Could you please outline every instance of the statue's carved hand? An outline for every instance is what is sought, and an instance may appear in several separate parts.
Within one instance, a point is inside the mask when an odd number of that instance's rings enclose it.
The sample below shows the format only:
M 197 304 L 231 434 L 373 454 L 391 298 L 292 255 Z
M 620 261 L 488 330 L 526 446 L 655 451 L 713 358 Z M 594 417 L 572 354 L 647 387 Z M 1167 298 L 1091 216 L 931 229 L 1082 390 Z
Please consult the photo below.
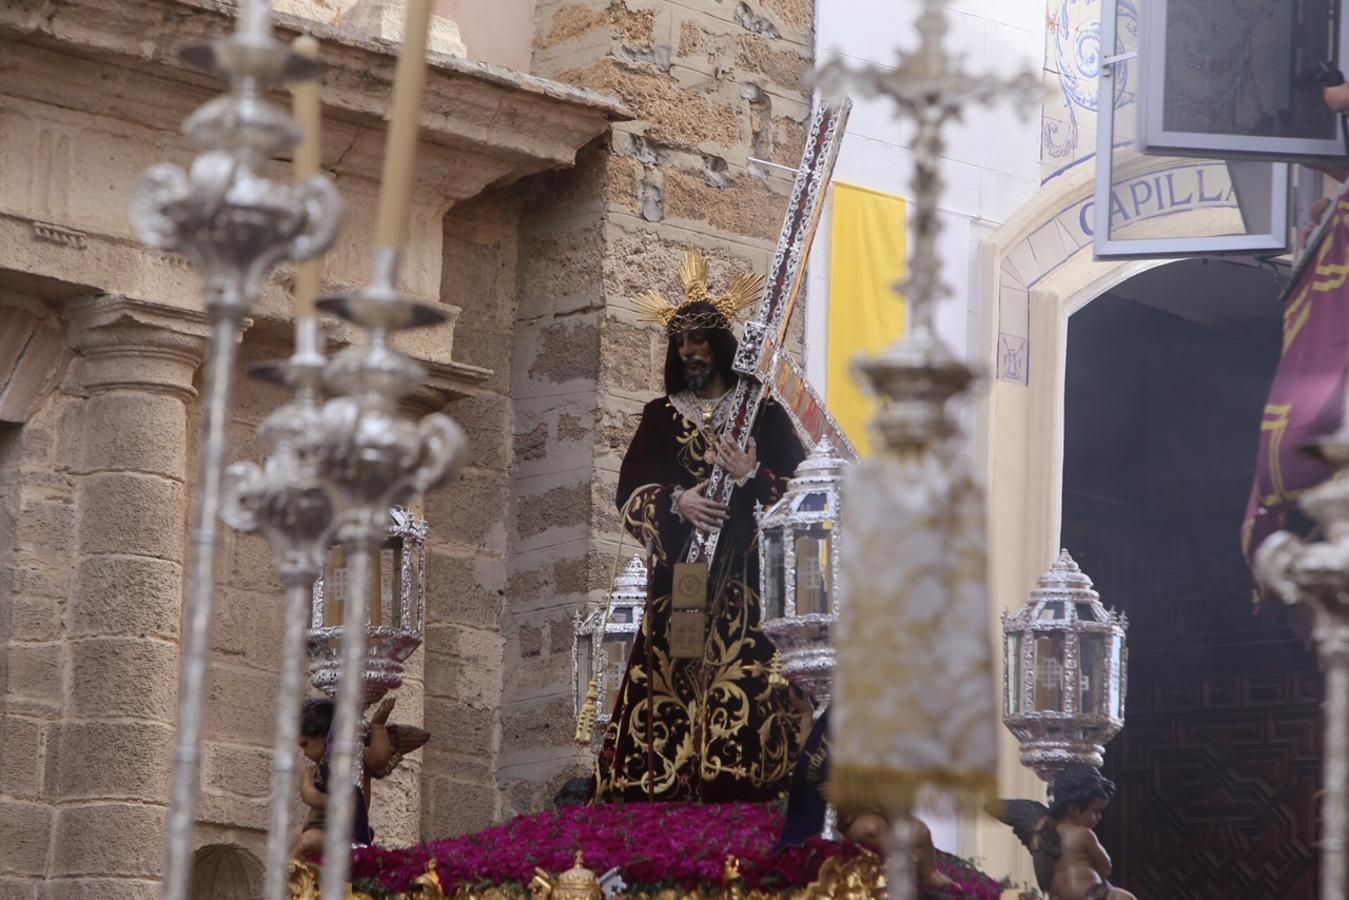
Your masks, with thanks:
M 743 482 L 757 467 L 756 444 L 754 438 L 749 439 L 746 449 L 742 451 L 724 435 L 720 435 L 716 447 L 716 460 L 736 482 Z
M 693 488 L 683 491 L 679 496 L 676 502 L 680 515 L 686 520 L 702 531 L 713 531 L 718 529 L 724 524 L 727 514 L 726 507 L 709 499 L 704 495 L 708 481 L 704 480 Z

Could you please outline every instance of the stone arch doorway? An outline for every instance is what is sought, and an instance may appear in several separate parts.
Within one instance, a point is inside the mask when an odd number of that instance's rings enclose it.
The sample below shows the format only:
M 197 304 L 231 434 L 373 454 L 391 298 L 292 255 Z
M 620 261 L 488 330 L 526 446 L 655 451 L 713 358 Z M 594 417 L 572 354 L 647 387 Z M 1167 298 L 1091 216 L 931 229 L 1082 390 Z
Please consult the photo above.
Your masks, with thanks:
M 210 844 L 200 848 L 193 856 L 191 894 L 192 900 L 253 900 L 262 893 L 263 866 L 250 852 L 236 845 L 224 844 Z
M 1078 310 L 1143 274 L 1172 268 L 1167 260 L 1093 261 L 1088 206 L 1093 200 L 1093 164 L 1057 178 L 980 246 L 977 296 L 981 329 L 976 358 L 988 375 L 988 388 L 976 422 L 977 450 L 988 488 L 991 598 L 995 609 L 1019 608 L 1061 544 L 1065 422 L 1064 412 L 1069 320 Z M 1008 872 L 1015 881 L 1034 884 L 1029 858 L 1007 829 L 986 817 L 979 817 L 974 828 L 962 832 L 961 851 L 987 859 L 988 871 Z M 1002 796 L 1043 797 L 1043 786 L 1033 774 L 1020 766 L 1018 749 L 1010 734 L 1002 733 L 998 790 Z M 1166 221 L 1155 223 L 1172 235 L 1212 229 L 1212 210 L 1163 211 Z M 994 621 L 989 635 L 1001 660 L 1000 627 Z M 1179 265 L 1203 265 L 1198 261 L 1179 261 Z
M 1108 745 L 1104 771 L 1121 789 L 1098 831 L 1114 861 L 1116 882 L 1143 897 L 1309 900 L 1315 896 L 1316 797 L 1320 762 L 1320 681 L 1314 656 L 1290 630 L 1277 609 L 1252 609 L 1253 582 L 1239 548 L 1239 528 L 1254 470 L 1258 428 L 1281 337 L 1278 289 L 1268 271 L 1232 262 L 1188 260 L 1136 275 L 1094 299 L 1069 317 L 1066 343 L 1060 540 L 1096 583 L 1104 601 L 1128 614 L 1130 661 L 1125 730 Z

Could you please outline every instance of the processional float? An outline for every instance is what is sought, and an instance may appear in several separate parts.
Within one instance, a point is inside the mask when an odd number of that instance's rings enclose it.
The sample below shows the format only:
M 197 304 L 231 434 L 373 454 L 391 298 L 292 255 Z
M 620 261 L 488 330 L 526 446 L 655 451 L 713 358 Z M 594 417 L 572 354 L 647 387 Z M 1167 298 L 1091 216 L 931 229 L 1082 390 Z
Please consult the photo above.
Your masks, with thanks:
M 141 239 L 156 248 L 184 253 L 197 268 L 211 329 L 205 368 L 197 473 L 191 516 L 191 548 L 163 890 L 165 900 L 187 900 L 196 813 L 207 664 L 217 569 L 218 516 L 241 530 L 261 532 L 271 544 L 286 596 L 264 897 L 279 900 L 286 895 L 291 800 L 296 790 L 295 750 L 303 682 L 303 636 L 313 600 L 318 641 L 340 643 L 340 662 L 320 659 L 315 673 L 336 698 L 329 762 L 335 778 L 357 778 L 363 706 L 389 685 L 420 628 L 418 599 L 406 592 L 391 624 L 374 623 L 377 652 L 370 655 L 371 574 L 389 535 L 390 509 L 450 477 L 463 453 L 463 433 L 450 418 L 435 413 L 414 422 L 401 417 L 397 403 L 424 379 L 423 369 L 389 344 L 391 331 L 443 322 L 443 312 L 405 297 L 397 288 L 399 254 L 405 235 L 423 81 L 430 0 L 410 0 L 387 140 L 370 285 L 357 293 L 314 302 L 319 286 L 318 257 L 331 246 L 338 232 L 342 204 L 330 179 L 318 173 L 318 103 L 316 43 L 295 53 L 271 37 L 268 0 L 242 0 L 232 35 L 182 50 L 183 61 L 229 81 L 228 90 L 189 116 L 183 131 L 201 149 L 187 171 L 165 163 L 147 170 L 135 192 L 131 218 Z M 262 467 L 246 464 L 224 470 L 237 348 L 244 320 L 274 265 L 286 259 L 297 260 L 295 354 L 256 373 L 293 389 L 293 399 L 269 416 L 259 430 L 270 454 Z M 322 880 L 322 900 L 346 898 L 355 790 L 334 790 L 328 800 Z M 325 622 L 311 589 L 334 540 L 345 554 L 345 620 L 352 628 Z M 323 351 L 316 306 L 363 328 L 369 339 L 328 359 Z M 294 148 L 298 182 L 292 187 L 261 174 L 268 160 Z M 283 83 L 296 84 L 299 127 L 262 92 Z

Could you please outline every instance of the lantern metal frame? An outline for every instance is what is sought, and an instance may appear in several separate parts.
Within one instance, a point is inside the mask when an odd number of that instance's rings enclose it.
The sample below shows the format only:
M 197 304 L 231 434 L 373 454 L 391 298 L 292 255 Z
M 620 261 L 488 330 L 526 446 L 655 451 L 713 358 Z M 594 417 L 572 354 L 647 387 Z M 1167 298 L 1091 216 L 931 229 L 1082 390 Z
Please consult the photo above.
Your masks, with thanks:
M 427 523 L 399 505 L 390 509 L 384 548 L 396 548 L 399 560 L 398 625 L 365 624 L 368 637 L 367 662 L 363 676 L 366 706 L 376 702 L 387 692 L 401 686 L 404 664 L 423 642 L 425 629 Z M 330 696 L 335 696 L 341 667 L 341 647 L 345 624 L 325 625 L 325 582 L 328 566 L 326 560 L 313 583 L 310 623 L 307 633 L 311 685 Z
M 810 696 L 818 716 L 830 703 L 832 674 L 837 659 L 830 635 L 838 616 L 841 591 L 841 571 L 840 556 L 843 540 L 839 525 L 841 512 L 840 487 L 849 460 L 839 453 L 827 437 L 815 446 L 790 479 L 783 497 L 759 515 L 760 602 L 767 596 L 767 585 L 778 562 L 769 558 L 769 546 L 775 539 L 781 546 L 782 615 L 763 619 L 761 629 L 781 654 L 783 676 Z M 824 581 L 830 612 L 798 614 L 796 538 L 803 532 L 817 528 L 827 530 L 829 571 Z M 824 497 L 820 509 L 805 508 L 810 497 Z
M 1088 576 L 1082 572 L 1067 550 L 1061 550 L 1051 569 L 1041 576 L 1027 603 L 1015 612 L 1002 612 L 1004 654 L 1003 722 L 1020 743 L 1022 764 L 1033 770 L 1048 784 L 1069 764 L 1084 763 L 1098 768 L 1104 763 L 1104 747 L 1123 727 L 1127 687 L 1127 616 L 1104 607 Z M 1063 638 L 1059 673 L 1060 709 L 1037 709 L 1037 638 L 1056 636 Z M 1079 699 L 1082 689 L 1082 637 L 1100 636 L 1103 650 L 1100 675 L 1104 677 L 1102 701 L 1095 712 L 1081 710 Z M 1021 641 L 1014 652 L 1013 639 Z
M 593 679 L 596 684 L 594 742 L 598 743 L 611 718 L 611 710 L 607 700 L 608 644 L 622 639 L 632 643 L 640 631 L 647 601 L 648 575 L 647 565 L 640 555 L 633 555 L 623 570 L 615 576 L 603 606 L 588 611 L 578 610 L 574 619 L 572 650 L 573 696 L 574 714 L 579 717 L 586 699 L 589 682 Z M 582 681 L 582 664 L 585 654 L 584 641 L 589 641 L 589 676 Z M 631 609 L 628 622 L 614 621 L 613 611 L 620 608 Z

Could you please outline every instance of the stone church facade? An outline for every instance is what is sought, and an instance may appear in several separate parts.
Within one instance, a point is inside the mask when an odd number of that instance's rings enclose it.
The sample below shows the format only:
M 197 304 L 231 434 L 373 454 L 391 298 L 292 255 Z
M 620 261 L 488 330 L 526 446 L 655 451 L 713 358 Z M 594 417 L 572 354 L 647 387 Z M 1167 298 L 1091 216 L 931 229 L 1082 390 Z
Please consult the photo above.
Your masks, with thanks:
M 767 268 L 791 176 L 751 160 L 796 164 L 810 104 L 801 82 L 813 55 L 811 0 L 511 0 L 496 22 L 440 20 L 433 41 L 404 286 L 452 313 L 449 325 L 408 336 L 405 346 L 432 374 L 408 411 L 446 410 L 468 430 L 473 450 L 462 477 L 428 496 L 428 628 L 394 718 L 426 724 L 434 741 L 377 790 L 375 825 L 382 841 L 403 843 L 464 833 L 546 805 L 558 786 L 590 763 L 572 741 L 571 625 L 575 611 L 603 596 L 620 550 L 613 496 L 618 466 L 643 402 L 657 392 L 663 337 L 637 324 L 630 299 L 647 288 L 672 293 L 680 253 L 691 243 L 708 253 L 715 284 L 742 270 Z M 186 533 L 205 327 L 189 265 L 137 243 L 126 214 L 135 180 L 153 162 L 191 159 L 179 124 L 220 87 L 177 63 L 174 47 L 231 28 L 233 4 L 219 0 L 34 0 L 0 7 L 0 583 L 0 899 L 156 896 L 171 760 Z M 214 634 L 200 816 L 202 897 L 253 897 L 265 824 L 281 592 L 265 542 L 226 531 Z M 292 0 L 276 4 L 280 37 L 311 30 L 325 47 L 323 164 L 348 203 L 344 233 L 325 263 L 328 289 L 363 283 L 396 45 L 386 39 L 390 1 Z M 245 363 L 289 352 L 290 272 L 282 268 L 270 282 L 242 342 Z M 281 400 L 280 392 L 240 379 L 234 414 L 232 458 L 261 459 L 255 427 Z M 476 61 L 475 41 L 529 48 L 529 73 Z M 350 335 L 334 325 L 329 343 L 339 347 Z

